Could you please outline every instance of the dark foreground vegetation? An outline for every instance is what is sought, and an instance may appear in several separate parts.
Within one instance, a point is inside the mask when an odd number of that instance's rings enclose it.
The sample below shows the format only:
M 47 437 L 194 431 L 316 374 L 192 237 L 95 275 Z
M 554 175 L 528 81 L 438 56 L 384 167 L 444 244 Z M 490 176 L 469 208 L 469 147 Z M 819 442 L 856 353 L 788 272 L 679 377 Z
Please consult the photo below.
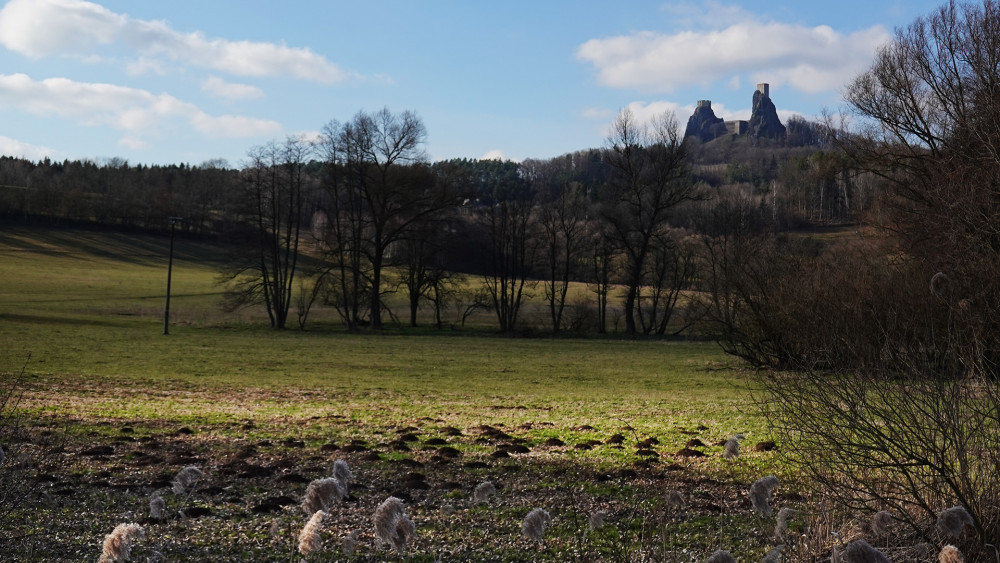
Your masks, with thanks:
M 160 459 L 131 474 L 134 460 L 160 456 L 121 436 L 101 438 L 99 409 L 86 411 L 95 453 L 46 425 L 65 424 L 72 401 L 113 396 L 59 373 L 44 381 L 65 404 L 47 402 L 11 368 L 3 438 L 14 453 L 0 466 L 8 496 L 19 471 L 30 482 L 54 478 L 70 496 L 77 485 L 147 491 L 190 463 L 217 472 L 203 509 L 238 515 L 226 533 L 251 540 L 253 557 L 273 549 L 260 534 L 240 529 L 248 505 L 265 499 L 287 474 L 292 505 L 309 498 L 307 481 L 328 476 L 337 457 L 356 469 L 365 492 L 336 494 L 358 511 L 307 502 L 318 529 L 317 505 L 360 530 L 389 494 L 408 501 L 409 517 L 392 501 L 382 511 L 393 525 L 364 532 L 372 548 L 417 546 L 418 557 L 581 560 L 731 560 L 709 548 L 731 548 L 743 561 L 779 557 L 769 548 L 783 544 L 782 560 L 934 561 L 990 561 L 1000 556 L 1000 388 L 997 381 L 1000 355 L 1000 121 L 1000 5 L 989 2 L 950 4 L 902 29 L 845 91 L 854 126 L 795 124 L 784 142 L 725 136 L 702 145 L 680 138 L 672 115 L 644 125 L 623 111 L 605 147 L 541 162 L 423 161 L 423 123 L 412 113 L 360 113 L 347 123 L 331 122 L 317 146 L 291 139 L 252 149 L 240 171 L 213 163 L 193 168 L 2 160 L 2 214 L 35 224 L 88 223 L 209 237 L 235 251 L 217 268 L 225 282 L 228 310 L 258 312 L 276 330 L 331 310 L 348 335 L 384 337 L 386 325 L 428 323 L 441 329 L 487 311 L 503 334 L 538 333 L 522 316 L 531 294 L 546 312 L 549 333 L 620 331 L 629 336 L 701 335 L 757 369 L 750 388 L 780 453 L 749 456 L 739 450 L 739 426 L 698 417 L 676 426 L 608 422 L 642 402 L 634 397 L 604 409 L 584 400 L 604 421 L 557 425 L 545 416 L 505 416 L 491 424 L 467 413 L 450 421 L 446 402 L 386 420 L 393 400 L 417 404 L 434 389 L 432 379 L 415 395 L 377 395 L 361 408 L 379 411 L 369 422 L 338 412 L 333 401 L 248 443 L 233 440 L 232 419 L 206 425 L 204 445 L 148 413 L 135 412 L 109 427 L 178 454 L 165 471 Z M 184 514 L 145 522 L 173 550 L 171 535 L 200 526 L 187 484 L 163 501 L 182 504 Z M 482 508 L 472 497 L 486 479 L 527 501 Z M 498 521 L 521 543 L 511 551 L 478 534 Z M 796 483 L 796 496 L 777 497 L 779 507 L 799 510 L 798 522 L 772 509 L 772 492 L 779 481 Z M 581 524 L 590 507 L 613 516 L 608 538 Z M 80 460 L 69 476 L 55 474 L 44 456 L 68 453 Z M 332 416 L 348 417 L 304 439 L 290 429 Z M 283 525 L 301 528 L 306 511 L 279 509 L 277 539 Z M 697 539 L 724 519 L 746 535 Z M 447 515 L 421 541 L 410 534 L 430 513 Z M 711 454 L 714 461 L 694 464 L 677 440 L 698 431 L 682 447 Z M 563 456 L 589 440 L 607 457 Z M 94 536 L 111 526 L 90 519 L 73 533 Z M 816 229 L 849 222 L 852 236 L 826 236 Z M 285 409 L 301 409 L 308 401 L 287 390 Z M 36 546 L 42 530 L 19 531 L 23 545 Z M 603 344 L 654 345 L 663 342 L 594 340 Z M 542 404 L 556 413 L 566 412 L 568 400 Z M 457 303 L 463 314 L 453 323 L 443 314 Z M 50 516 L 71 503 L 49 498 Z M 311 551 L 308 545 L 298 552 L 317 559 L 339 556 Z M 258 422 L 249 416 L 239 431 L 252 434 Z M 636 374 L 622 373 L 610 380 L 623 386 Z M 543 509 L 519 530 L 528 508 Z M 667 490 L 689 491 L 683 506 Z M 324 453 L 324 430 L 337 436 Z M 678 540 L 675 534 L 689 525 L 698 529 Z

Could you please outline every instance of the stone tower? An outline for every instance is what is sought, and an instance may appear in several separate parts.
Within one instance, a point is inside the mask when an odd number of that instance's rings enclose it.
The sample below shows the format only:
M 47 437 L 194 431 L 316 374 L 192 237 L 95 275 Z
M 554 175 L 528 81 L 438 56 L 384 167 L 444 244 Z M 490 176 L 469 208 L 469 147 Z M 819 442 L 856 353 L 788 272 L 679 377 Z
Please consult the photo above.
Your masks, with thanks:
M 689 119 L 685 132 L 685 137 L 696 137 L 702 142 L 708 142 L 726 133 L 726 127 L 722 118 L 717 117 L 712 109 L 710 100 L 698 100 L 696 109 L 694 113 Z
M 752 114 L 748 124 L 747 135 L 752 139 L 768 138 L 773 139 L 783 139 L 787 130 L 778 117 L 775 105 L 769 96 L 769 85 L 761 82 L 754 93 Z

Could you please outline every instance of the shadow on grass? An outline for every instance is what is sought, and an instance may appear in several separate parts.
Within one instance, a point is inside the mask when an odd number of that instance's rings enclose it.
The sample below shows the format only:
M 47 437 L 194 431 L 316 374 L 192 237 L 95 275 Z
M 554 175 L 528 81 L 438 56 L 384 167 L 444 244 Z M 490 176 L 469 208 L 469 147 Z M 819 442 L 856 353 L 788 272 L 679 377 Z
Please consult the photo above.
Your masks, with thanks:
M 72 318 L 53 316 L 32 315 L 12 313 L 0 313 L 0 321 L 8 322 L 29 323 L 40 325 L 95 326 L 114 327 L 119 327 L 121 324 L 110 319 L 84 318 L 74 317 Z
M 135 265 L 166 265 L 169 249 L 169 234 L 132 233 L 94 228 L 40 227 L 16 226 L 0 230 L 0 252 L 24 252 L 55 256 L 66 256 L 87 259 L 94 257 L 112 259 Z M 222 245 L 213 241 L 188 235 L 178 232 L 175 237 L 174 256 L 175 261 L 219 262 L 225 253 Z

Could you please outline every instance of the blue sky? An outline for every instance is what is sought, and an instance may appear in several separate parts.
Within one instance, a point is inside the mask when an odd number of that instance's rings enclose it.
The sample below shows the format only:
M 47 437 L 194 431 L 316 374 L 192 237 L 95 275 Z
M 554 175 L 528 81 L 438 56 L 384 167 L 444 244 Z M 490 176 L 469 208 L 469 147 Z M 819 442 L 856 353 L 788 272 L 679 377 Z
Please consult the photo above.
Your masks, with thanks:
M 616 112 L 628 106 L 639 118 L 673 110 L 683 126 L 699 99 L 710 99 L 720 118 L 747 118 L 756 82 L 768 82 L 780 115 L 819 116 L 823 110 L 839 110 L 842 85 L 870 63 L 875 47 L 889 38 L 893 29 L 935 9 L 940 3 L 917 0 L 810 2 L 779 0 L 735 3 L 715 2 L 512 0 L 503 3 L 451 0 L 197 0 L 146 1 L 10 0 L 0 3 L 0 154 L 61 160 L 121 157 L 134 164 L 201 163 L 218 157 L 238 166 L 252 146 L 293 135 L 311 137 L 331 120 L 348 121 L 358 110 L 413 110 L 423 119 L 428 131 L 426 150 L 431 161 L 459 157 L 547 158 L 602 145 Z

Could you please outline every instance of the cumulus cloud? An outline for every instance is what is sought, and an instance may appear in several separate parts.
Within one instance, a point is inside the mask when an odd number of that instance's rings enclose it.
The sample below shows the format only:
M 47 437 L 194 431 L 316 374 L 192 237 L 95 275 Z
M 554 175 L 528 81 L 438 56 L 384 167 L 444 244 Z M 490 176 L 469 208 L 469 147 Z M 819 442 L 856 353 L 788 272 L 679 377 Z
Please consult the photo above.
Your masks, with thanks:
M 260 88 L 250 85 L 227 82 L 213 75 L 202 82 L 202 90 L 212 96 L 229 100 L 250 99 L 259 98 L 263 96 L 263 92 Z
M 162 61 L 155 59 L 151 59 L 144 57 L 140 58 L 127 64 L 126 69 L 127 73 L 134 76 L 150 74 L 162 75 L 166 75 L 166 67 Z
M 40 160 L 46 157 L 52 157 L 55 151 L 47 147 L 34 145 L 3 136 L 0 136 L 0 155 L 25 158 L 31 160 Z
M 78 82 L 63 78 L 53 78 L 37 81 L 24 74 L 0 75 L 0 104 L 18 108 L 34 115 L 49 117 L 53 116 L 71 119 L 88 126 L 110 126 L 125 133 L 121 143 L 125 146 L 142 146 L 142 137 L 177 119 L 184 119 L 200 134 L 223 137 L 249 137 L 279 133 L 282 127 L 275 121 L 232 115 L 216 116 L 209 115 L 193 104 L 185 102 L 167 94 L 154 94 L 144 90 L 108 84 Z
M 325 137 L 322 132 L 313 130 L 307 130 L 295 133 L 289 136 L 305 143 L 314 144 L 318 144 L 322 142 Z
M 198 32 L 184 33 L 172 29 L 166 22 L 141 20 L 113 12 L 97 4 L 81 0 L 10 0 L 0 11 L 0 43 L 9 49 L 33 58 L 60 55 L 86 57 L 102 45 L 119 44 L 140 54 L 146 61 L 129 70 L 155 68 L 148 58 L 157 57 L 241 76 L 286 76 L 324 83 L 342 82 L 353 75 L 307 48 L 295 48 L 275 43 L 211 39 Z
M 482 155 L 478 160 L 489 160 L 504 161 L 509 160 L 500 149 L 493 149 Z
M 827 26 L 808 27 L 775 22 L 765 23 L 749 20 L 717 30 L 664 33 L 644 31 L 622 36 L 588 40 L 577 49 L 577 58 L 592 64 L 598 73 L 598 80 L 606 86 L 656 92 L 670 92 L 682 86 L 713 83 L 719 80 L 731 80 L 745 74 L 774 85 L 788 85 L 803 92 L 816 93 L 839 88 L 870 63 L 876 48 L 891 37 L 881 25 L 846 34 L 840 33 Z
M 683 106 L 677 103 L 669 101 L 658 101 L 650 102 L 636 101 L 628 104 L 627 109 L 631 112 L 638 122 L 645 123 L 651 123 L 657 118 L 667 112 L 672 112 L 679 121 L 693 112 L 694 106 L 687 105 Z

